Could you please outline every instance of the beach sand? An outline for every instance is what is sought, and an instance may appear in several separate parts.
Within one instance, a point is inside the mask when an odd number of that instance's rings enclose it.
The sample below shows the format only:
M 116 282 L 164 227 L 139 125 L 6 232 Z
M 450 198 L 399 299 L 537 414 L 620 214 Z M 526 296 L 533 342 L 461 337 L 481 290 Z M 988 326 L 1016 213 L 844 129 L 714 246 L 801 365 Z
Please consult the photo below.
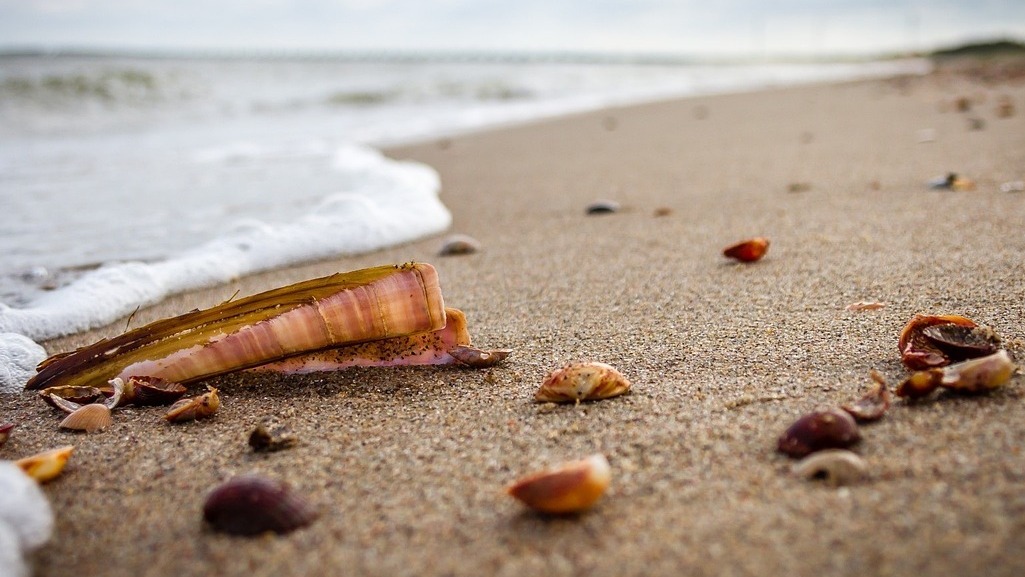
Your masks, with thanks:
M 224 404 L 215 419 L 176 426 L 163 423 L 161 408 L 120 409 L 110 430 L 88 435 L 57 431 L 58 415 L 30 394 L 0 399 L 4 418 L 19 424 L 0 456 L 13 459 L 62 444 L 77 446 L 64 476 L 44 486 L 58 515 L 54 540 L 31 559 L 39 577 L 113 575 L 1008 575 L 1025 575 L 1025 377 L 1019 374 L 1003 389 L 979 398 L 939 394 L 915 405 L 897 401 L 883 420 L 865 427 L 857 449 L 871 467 L 866 482 L 839 489 L 791 476 L 792 460 L 775 451 L 777 437 L 796 417 L 817 407 L 840 404 L 860 397 L 874 368 L 894 382 L 905 375 L 897 350 L 897 334 L 913 313 L 959 313 L 995 328 L 1013 354 L 1025 359 L 1025 193 L 1000 192 L 1000 183 L 1025 178 L 1025 85 L 972 83 L 963 77 L 935 74 L 930 77 L 869 81 L 694 98 L 602 111 L 394 149 L 391 156 L 425 162 L 441 172 L 444 202 L 454 213 L 453 231 L 477 237 L 484 250 L 469 256 L 437 257 L 440 236 L 372 254 L 246 277 L 237 283 L 174 298 L 134 316 L 132 326 L 253 292 L 341 270 L 413 260 L 431 262 L 439 269 L 446 302 L 465 311 L 475 345 L 516 350 L 504 365 L 485 370 L 427 367 L 364 369 L 291 377 L 244 374 L 216 378 Z M 220 481 L 248 471 L 286 480 L 322 512 L 315 524 L 288 535 L 239 538 L 212 533 L 201 522 L 202 499 Z M 599 451 L 612 466 L 612 488 L 593 510 L 578 516 L 549 518 L 531 513 L 503 493 L 503 487 L 525 473 Z M 533 393 L 548 372 L 569 360 L 600 360 L 618 367 L 635 385 L 628 396 L 576 406 L 533 403 Z M 255 455 L 245 443 L 250 429 L 267 413 L 281 416 L 302 438 L 298 448 Z M 762 235 L 773 241 L 766 259 L 751 265 L 728 262 L 720 251 L 737 240 Z M 926 181 L 951 170 L 976 181 L 976 191 L 929 191 Z M 47 344 L 52 353 L 123 331 L 122 323 Z M 615 215 L 585 216 L 587 204 L 607 197 L 624 206 Z M 1002 119 L 994 112 L 999 94 L 1011 95 L 1018 114 Z M 844 306 L 863 299 L 887 302 L 879 311 L 847 312 Z M 962 95 L 976 100 L 971 112 L 958 112 L 952 103 Z M 984 129 L 973 130 L 968 117 L 983 118 Z

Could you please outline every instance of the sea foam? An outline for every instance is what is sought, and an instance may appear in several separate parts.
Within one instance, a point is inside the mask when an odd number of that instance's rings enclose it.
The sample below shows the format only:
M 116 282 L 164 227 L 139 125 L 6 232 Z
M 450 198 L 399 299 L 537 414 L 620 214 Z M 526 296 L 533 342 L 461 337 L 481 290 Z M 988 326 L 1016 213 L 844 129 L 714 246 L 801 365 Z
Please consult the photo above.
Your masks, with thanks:
M 239 223 L 221 235 L 197 247 L 158 262 L 129 262 L 104 265 L 58 290 L 41 294 L 23 309 L 0 305 L 0 357 L 8 369 L 0 372 L 0 391 L 18 391 L 30 374 L 26 374 L 24 359 L 35 359 L 39 353 L 26 343 L 26 336 L 40 341 L 101 326 L 129 314 L 138 307 L 152 305 L 176 293 L 225 283 L 248 274 L 307 261 L 371 251 L 441 232 L 449 226 L 452 216 L 439 199 L 440 179 L 435 170 L 419 163 L 391 160 L 373 148 L 352 144 L 337 150 L 332 166 L 338 173 L 341 190 L 322 199 L 312 210 L 297 219 L 274 225 L 251 218 Z

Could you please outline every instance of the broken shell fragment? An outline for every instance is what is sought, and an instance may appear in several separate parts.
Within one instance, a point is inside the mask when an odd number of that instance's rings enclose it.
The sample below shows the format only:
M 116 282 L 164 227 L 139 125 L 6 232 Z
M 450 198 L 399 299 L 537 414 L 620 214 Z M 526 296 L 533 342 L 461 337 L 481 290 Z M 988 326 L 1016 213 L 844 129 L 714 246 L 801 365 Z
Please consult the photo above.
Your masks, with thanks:
M 843 405 L 841 408 L 850 414 L 858 421 L 866 422 L 878 420 L 884 416 L 890 405 L 890 394 L 884 377 L 874 369 L 870 374 L 874 385 L 859 399 L 853 403 Z
M 60 423 L 59 428 L 90 433 L 107 428 L 112 424 L 111 410 L 106 405 L 94 403 L 94 404 L 85 405 L 72 412 Z
M 464 234 L 455 234 L 448 237 L 443 243 L 438 253 L 441 256 L 463 255 L 477 253 L 481 248 L 481 243 L 474 238 Z
M 39 391 L 39 396 L 48 404 L 57 408 L 61 408 L 55 401 L 57 398 L 65 400 L 80 406 L 92 403 L 104 398 L 103 392 L 99 388 L 91 386 L 55 386 Z
M 922 329 L 922 334 L 943 351 L 954 361 L 969 359 L 994 354 L 1000 347 L 1000 339 L 991 328 L 979 326 L 971 327 L 953 323 L 945 323 L 928 326 Z
M 807 479 L 821 479 L 827 484 L 834 487 L 853 484 L 858 482 L 866 476 L 868 469 L 867 463 L 859 456 L 851 451 L 843 449 L 827 449 L 807 456 L 793 466 L 792 470 L 795 475 Z
M 466 345 L 457 345 L 448 350 L 448 354 L 461 364 L 475 368 L 484 368 L 496 365 L 502 361 L 510 355 L 512 351 L 511 349 L 498 349 L 487 351 Z
M 762 237 L 755 237 L 730 246 L 723 250 L 723 255 L 741 262 L 755 262 L 763 258 L 767 251 L 770 243 L 769 239 Z
M 507 493 L 537 511 L 553 514 L 577 513 L 591 507 L 604 493 L 611 481 L 611 473 L 608 461 L 602 454 L 596 454 L 584 459 L 566 463 L 555 469 L 539 472 L 520 479 L 506 489 Z
M 74 448 L 73 446 L 64 446 L 18 460 L 14 462 L 28 475 L 40 483 L 44 483 L 53 479 L 61 474 Z
M 846 311 L 855 312 L 880 310 L 886 306 L 886 302 L 872 301 L 860 301 L 849 304 L 845 308 Z
M 290 489 L 286 483 L 256 475 L 241 475 L 230 480 L 213 489 L 206 498 L 203 508 L 203 518 L 214 530 L 235 535 L 249 536 L 269 532 L 284 534 L 309 524 L 316 518 L 317 514 L 307 501 Z
M 164 417 L 168 422 L 183 422 L 206 418 L 214 415 L 219 408 L 220 403 L 217 389 L 212 387 L 208 387 L 209 391 L 202 395 L 188 399 L 181 399 L 173 405 L 171 407 Z
M 926 335 L 924 329 L 934 325 L 951 324 L 972 328 L 978 326 L 975 322 L 965 317 L 957 315 L 928 315 L 916 314 L 903 328 L 899 337 L 898 344 L 903 364 L 908 368 L 914 370 L 924 370 L 930 368 L 944 366 L 951 363 L 950 351 L 944 348 L 942 341 L 938 342 Z
M 914 399 L 924 397 L 938 388 L 943 387 L 958 392 L 970 394 L 988 392 L 1001 386 L 1010 380 L 1017 368 L 1007 351 L 1001 350 L 991 355 L 967 360 L 940 368 L 933 368 L 913 373 L 898 386 L 895 392 L 898 396 Z
M 921 398 L 930 394 L 938 388 L 942 380 L 943 368 L 933 368 L 915 372 L 898 384 L 894 391 L 897 396 L 913 400 Z
M 180 399 L 188 391 L 184 385 L 158 377 L 134 375 L 123 380 L 124 391 L 122 405 L 150 406 L 159 405 L 169 405 Z M 115 378 L 110 382 L 120 381 L 120 378 Z
M 248 441 L 249 445 L 256 451 L 277 451 L 295 446 L 298 442 L 298 436 L 286 425 L 273 416 L 264 416 L 257 426 L 250 434 Z
M 631 383 L 615 368 L 605 363 L 597 362 L 575 362 L 566 365 L 550 373 L 535 394 L 535 400 L 542 402 L 568 402 L 603 399 L 623 394 L 629 390 Z
M 804 415 L 792 424 L 780 437 L 778 443 L 778 450 L 792 457 L 803 457 L 816 451 L 835 448 L 846 448 L 858 442 L 861 437 L 857 424 L 851 414 L 839 409 L 829 408 Z
M 933 178 L 928 183 L 929 187 L 934 190 L 970 191 L 975 189 L 976 184 L 971 180 L 952 172 L 944 176 Z
M 0 448 L 4 445 L 8 439 L 12 431 L 15 426 L 14 423 L 4 423 L 0 425 Z

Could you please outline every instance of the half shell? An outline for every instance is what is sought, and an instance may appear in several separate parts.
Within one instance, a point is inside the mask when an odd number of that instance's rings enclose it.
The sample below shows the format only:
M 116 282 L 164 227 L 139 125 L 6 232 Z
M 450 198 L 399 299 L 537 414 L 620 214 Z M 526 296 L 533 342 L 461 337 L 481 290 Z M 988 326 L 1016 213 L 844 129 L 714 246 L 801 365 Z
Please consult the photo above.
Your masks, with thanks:
M 90 433 L 107 428 L 113 423 L 111 415 L 111 411 L 106 405 L 94 403 L 80 407 L 65 417 L 60 424 L 60 428 Z
M 568 402 L 603 399 L 623 394 L 629 390 L 631 383 L 615 368 L 605 363 L 597 362 L 574 362 L 554 371 L 548 375 L 535 395 L 535 400 L 542 402 Z
M 592 506 L 604 493 L 611 481 L 611 472 L 607 459 L 602 454 L 596 454 L 587 458 L 567 463 L 555 469 L 536 473 L 520 479 L 506 489 L 507 493 L 531 508 L 544 513 L 560 514 L 580 512 Z
M 315 511 L 310 505 L 283 482 L 255 475 L 242 475 L 225 482 L 211 491 L 206 498 L 203 508 L 203 518 L 214 530 L 230 534 L 249 536 L 267 532 L 286 533 L 311 523 L 317 516 Z

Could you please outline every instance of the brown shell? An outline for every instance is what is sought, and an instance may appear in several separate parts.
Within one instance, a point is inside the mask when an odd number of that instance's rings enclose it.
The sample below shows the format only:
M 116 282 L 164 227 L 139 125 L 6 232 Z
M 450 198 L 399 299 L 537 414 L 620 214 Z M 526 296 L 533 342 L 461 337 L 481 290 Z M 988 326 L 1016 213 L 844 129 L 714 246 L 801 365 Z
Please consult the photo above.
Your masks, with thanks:
M 768 238 L 762 237 L 755 237 L 730 246 L 723 250 L 723 255 L 741 262 L 755 262 L 763 258 L 769 248 L 770 242 Z
M 846 448 L 858 442 L 861 437 L 857 424 L 851 414 L 839 409 L 831 408 L 812 412 L 801 417 L 790 426 L 778 440 L 778 450 L 792 457 L 802 457 L 819 450 L 835 448 Z
M 868 391 L 859 399 L 852 403 L 843 405 L 841 408 L 849 413 L 858 421 L 868 422 L 881 419 L 890 407 L 890 393 L 884 377 L 876 371 L 871 371 L 870 375 L 873 382 Z
M 487 368 L 498 364 L 510 355 L 512 351 L 511 349 L 499 349 L 486 351 L 467 345 L 456 345 L 447 351 L 449 355 L 464 365 L 475 368 Z
M 603 399 L 623 394 L 630 389 L 631 383 L 615 368 L 605 363 L 597 362 L 573 362 L 553 371 L 545 379 L 535 395 L 535 400 L 541 402 L 568 402 Z
M 97 403 L 85 405 L 70 413 L 60 424 L 60 428 L 77 431 L 83 431 L 90 433 L 104 429 L 112 425 L 111 411 L 107 406 Z
M 895 390 L 895 394 L 899 397 L 910 399 L 918 399 L 929 395 L 939 387 L 942 381 L 943 375 L 943 368 L 933 368 L 915 372 L 899 383 Z
M 946 323 L 927 326 L 922 329 L 922 334 L 945 353 L 953 362 L 990 355 L 1000 349 L 1000 338 L 988 327 L 977 326 L 971 327 L 953 323 Z
M 218 486 L 208 494 L 203 507 L 203 518 L 216 531 L 237 535 L 249 536 L 268 532 L 287 533 L 309 524 L 316 518 L 317 514 L 307 501 L 293 491 L 283 482 L 255 475 L 241 475 Z
M 907 368 L 914 370 L 923 370 L 931 368 L 944 366 L 952 362 L 948 352 L 942 348 L 942 344 L 925 335 L 924 329 L 937 325 L 952 324 L 964 327 L 973 328 L 977 326 L 975 322 L 965 317 L 957 315 L 928 315 L 916 314 L 905 326 L 902 330 L 898 342 L 898 347 L 901 355 L 902 361 Z
M 478 252 L 481 248 L 480 242 L 470 236 L 463 234 L 454 234 L 445 239 L 438 253 L 441 256 L 448 256 L 472 254 Z
M 213 416 L 219 410 L 220 402 L 217 389 L 212 387 L 208 387 L 209 391 L 202 395 L 188 399 L 182 399 L 172 405 L 164 417 L 168 422 L 183 422 L 205 418 Z

